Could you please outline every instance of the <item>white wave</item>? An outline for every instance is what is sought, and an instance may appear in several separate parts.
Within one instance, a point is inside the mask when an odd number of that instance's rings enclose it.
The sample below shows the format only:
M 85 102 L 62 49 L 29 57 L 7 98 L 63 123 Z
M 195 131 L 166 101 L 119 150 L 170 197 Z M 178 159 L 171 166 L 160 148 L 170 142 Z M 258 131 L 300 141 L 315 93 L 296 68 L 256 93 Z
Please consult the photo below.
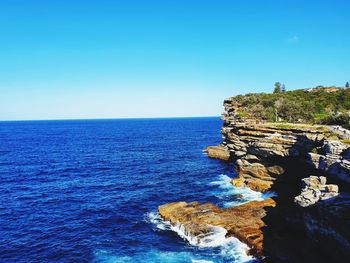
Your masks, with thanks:
M 200 248 L 215 248 L 219 247 L 221 255 L 224 258 L 234 262 L 250 262 L 254 258 L 246 254 L 249 249 L 247 245 L 241 242 L 235 237 L 226 237 L 227 231 L 225 228 L 216 226 L 209 226 L 210 231 L 208 233 L 195 236 L 190 235 L 186 230 L 184 226 L 178 222 L 174 225 L 167 221 L 163 221 L 159 214 L 156 212 L 149 212 L 146 216 L 146 220 L 154 225 L 157 229 L 164 230 L 171 230 L 175 232 L 182 238 L 187 241 L 190 245 L 199 247 Z M 197 260 L 193 259 L 192 262 L 195 263 L 208 263 L 212 261 L 204 260 Z
M 220 248 L 220 253 L 222 258 L 229 261 L 242 263 L 243 262 L 251 262 L 255 259 L 247 253 L 249 247 L 234 237 L 226 237 L 227 231 L 225 228 L 216 226 L 209 226 L 210 230 L 208 233 L 195 236 L 190 235 L 186 230 L 184 226 L 178 222 L 174 226 L 169 222 L 163 220 L 157 212 L 151 212 L 147 214 L 147 221 L 153 224 L 157 229 L 164 230 L 171 230 L 177 233 L 182 238 L 187 241 L 190 245 L 199 247 L 200 248 Z M 262 193 L 254 191 L 247 187 L 236 187 L 231 184 L 231 178 L 226 175 L 220 175 L 218 180 L 209 184 L 219 187 L 213 193 L 221 200 L 224 207 L 230 207 L 240 205 L 252 201 L 261 201 L 276 194 L 271 192 L 267 193 Z M 192 263 L 208 263 L 213 261 L 192 259 Z
M 191 245 L 196 246 L 203 248 L 221 247 L 221 253 L 224 258 L 228 258 L 233 260 L 233 262 L 248 262 L 253 260 L 253 257 L 248 255 L 247 252 L 250 249 L 247 245 L 241 242 L 235 237 L 226 237 L 227 231 L 225 228 L 216 226 L 209 226 L 210 232 L 203 234 L 199 236 L 192 236 L 188 233 L 183 225 L 178 222 L 174 225 L 171 225 L 171 230 L 175 231 L 179 236 L 188 241 Z
M 231 178 L 223 174 L 219 176 L 219 180 L 209 183 L 212 185 L 218 186 L 218 191 L 213 192 L 218 198 L 222 200 L 223 207 L 231 207 L 243 204 L 252 201 L 261 201 L 267 198 L 276 195 L 272 192 L 262 193 L 254 191 L 247 187 L 239 187 L 233 186 L 231 182 L 232 178 Z
M 160 216 L 158 212 L 150 212 L 148 213 L 147 213 L 145 218 L 146 220 L 146 222 L 152 223 L 157 229 L 162 230 L 169 230 L 171 226 L 170 222 L 167 222 L 163 220 Z

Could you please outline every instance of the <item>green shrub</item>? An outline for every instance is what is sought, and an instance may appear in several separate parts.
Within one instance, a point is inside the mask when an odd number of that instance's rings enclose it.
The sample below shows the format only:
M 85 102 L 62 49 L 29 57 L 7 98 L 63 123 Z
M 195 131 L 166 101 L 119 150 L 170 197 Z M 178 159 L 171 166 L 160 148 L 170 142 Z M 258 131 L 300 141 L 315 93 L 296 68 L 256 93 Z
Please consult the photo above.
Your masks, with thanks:
M 276 121 L 276 114 L 277 112 L 278 119 L 283 122 L 296 122 L 318 124 L 330 124 L 341 125 L 344 127 L 350 127 L 349 116 L 348 112 L 350 112 L 350 89 L 341 89 L 336 92 L 327 92 L 322 89 L 312 92 L 307 92 L 303 90 L 297 90 L 285 92 L 268 94 L 264 93 L 254 93 L 243 95 L 239 95 L 235 97 L 231 98 L 241 105 L 239 115 L 243 117 L 246 116 L 252 117 L 263 120 L 272 122 Z M 345 112 L 339 116 L 338 112 Z

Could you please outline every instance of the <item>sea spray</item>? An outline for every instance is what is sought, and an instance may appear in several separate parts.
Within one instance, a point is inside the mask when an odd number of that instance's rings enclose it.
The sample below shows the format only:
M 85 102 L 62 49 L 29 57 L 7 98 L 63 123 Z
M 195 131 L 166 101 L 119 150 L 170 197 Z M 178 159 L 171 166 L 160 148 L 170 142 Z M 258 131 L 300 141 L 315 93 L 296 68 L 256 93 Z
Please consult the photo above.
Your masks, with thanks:
M 225 228 L 217 226 L 208 226 L 210 231 L 208 233 L 197 235 L 199 236 L 193 236 L 186 230 L 185 226 L 178 222 L 174 225 L 167 221 L 162 220 L 159 214 L 155 212 L 151 212 L 147 214 L 146 219 L 149 222 L 155 225 L 157 230 L 171 230 L 175 232 L 183 239 L 187 241 L 190 245 L 198 247 L 202 249 L 219 248 L 221 256 L 225 259 L 234 262 L 248 262 L 253 261 L 253 257 L 248 255 L 247 252 L 250 249 L 247 245 L 241 242 L 235 237 L 226 237 L 227 231 Z M 194 260 L 191 262 L 211 262 L 209 261 L 198 261 Z
M 272 192 L 262 193 L 254 191 L 247 187 L 237 187 L 232 185 L 231 182 L 232 178 L 223 174 L 219 176 L 218 180 L 211 182 L 210 185 L 218 186 L 219 187 L 212 192 L 216 197 L 220 199 L 220 205 L 226 208 L 244 204 L 253 201 L 261 201 L 265 199 L 276 195 Z
M 233 262 L 250 262 L 255 261 L 253 257 L 247 254 L 249 247 L 234 237 L 226 237 L 227 231 L 225 228 L 217 226 L 209 226 L 210 232 L 196 236 L 192 236 L 186 229 L 185 226 L 178 222 L 174 225 L 167 221 L 162 220 L 161 216 L 156 212 L 149 212 L 146 216 L 146 221 L 150 223 L 155 227 L 154 231 L 164 231 L 171 230 L 175 232 L 183 239 L 187 241 L 191 245 L 203 249 L 219 248 L 221 257 L 226 260 Z M 218 177 L 218 179 L 210 183 L 211 186 L 216 186 L 217 188 L 213 190 L 212 194 L 221 200 L 221 205 L 224 207 L 231 207 L 243 204 L 252 201 L 261 201 L 267 198 L 276 195 L 272 192 L 264 193 L 264 194 L 252 190 L 246 187 L 236 187 L 231 184 L 232 179 L 228 176 L 223 174 Z M 192 262 L 211 262 L 204 260 L 192 260 Z

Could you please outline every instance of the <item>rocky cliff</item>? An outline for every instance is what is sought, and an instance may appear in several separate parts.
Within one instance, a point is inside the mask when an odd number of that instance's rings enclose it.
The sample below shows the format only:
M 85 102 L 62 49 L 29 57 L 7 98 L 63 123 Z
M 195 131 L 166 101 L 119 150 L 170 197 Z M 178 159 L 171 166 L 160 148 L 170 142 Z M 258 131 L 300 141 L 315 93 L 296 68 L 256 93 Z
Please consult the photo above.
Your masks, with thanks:
M 243 205 L 224 209 L 211 204 L 176 202 L 159 207 L 159 215 L 173 225 L 181 225 L 183 231 L 194 237 L 204 237 L 216 227 L 224 228 L 227 237 L 234 236 L 249 246 L 249 253 L 268 262 L 341 262 L 343 258 L 350 256 L 350 220 L 348 219 L 350 207 L 349 185 L 350 181 L 350 148 L 335 132 L 335 128 L 330 126 L 263 122 L 255 119 L 242 118 L 239 114 L 239 104 L 232 98 L 224 102 L 223 125 L 222 129 L 223 141 L 220 145 L 207 147 L 207 156 L 234 164 L 238 175 L 231 183 L 236 187 L 248 187 L 254 190 L 263 192 L 270 191 L 274 193 L 274 197 L 261 202 L 253 201 Z M 338 195 L 338 187 L 335 183 L 339 185 L 340 193 Z
M 233 99 L 224 101 L 225 111 L 222 118 L 224 122 L 222 129 L 223 139 L 222 145 L 215 147 L 208 147 L 207 151 L 209 157 L 235 161 L 239 177 L 233 181 L 234 185 L 239 186 L 245 185 L 253 189 L 260 191 L 265 191 L 270 189 L 273 183 L 283 172 L 283 168 L 277 165 L 273 165 L 273 160 L 284 158 L 284 159 L 293 158 L 308 163 L 317 169 L 323 171 L 327 174 L 345 182 L 350 183 L 350 150 L 349 146 L 341 142 L 331 126 L 298 124 L 274 123 L 261 122 L 253 119 L 246 119 L 239 117 L 238 113 L 240 105 Z

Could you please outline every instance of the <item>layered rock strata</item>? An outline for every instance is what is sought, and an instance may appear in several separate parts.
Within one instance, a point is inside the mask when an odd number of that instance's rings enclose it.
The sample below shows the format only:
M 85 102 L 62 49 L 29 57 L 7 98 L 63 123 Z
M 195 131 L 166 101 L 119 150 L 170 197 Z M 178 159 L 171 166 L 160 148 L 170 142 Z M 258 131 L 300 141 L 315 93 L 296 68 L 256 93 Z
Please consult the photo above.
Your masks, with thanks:
M 211 233 L 213 227 L 222 227 L 227 230 L 227 237 L 233 236 L 237 238 L 242 242 L 246 243 L 250 248 L 249 252 L 255 256 L 261 256 L 263 249 L 263 233 L 262 229 L 265 225 L 262 219 L 266 214 L 266 207 L 275 207 L 275 202 L 270 198 L 263 201 L 254 201 L 235 207 L 223 209 L 216 206 L 210 203 L 202 203 L 194 202 L 190 203 L 182 202 L 171 203 L 159 207 L 159 214 L 165 221 L 169 221 L 173 225 L 181 225 L 186 232 L 186 235 L 198 238 L 204 237 L 209 233 Z
M 300 262 L 300 258 L 305 259 L 309 262 L 321 262 L 341 258 L 332 253 L 333 248 L 337 248 L 341 255 L 347 255 L 350 247 L 349 221 L 344 222 L 343 215 L 348 214 L 348 199 L 342 195 L 336 196 L 338 191 L 335 185 L 326 185 L 325 177 L 313 177 L 303 181 L 304 186 L 302 194 L 296 198 L 296 202 L 303 206 L 323 200 L 316 205 L 303 209 L 293 203 L 294 197 L 300 193 L 300 179 L 313 174 L 333 175 L 336 180 L 350 183 L 350 147 L 335 138 L 329 126 L 313 125 L 269 123 L 239 117 L 239 106 L 233 98 L 224 102 L 225 111 L 222 118 L 224 122 L 222 129 L 223 141 L 221 145 L 207 147 L 207 153 L 209 157 L 234 162 L 239 177 L 232 179 L 232 184 L 238 187 L 247 186 L 254 190 L 263 192 L 271 190 L 276 193 L 274 200 L 270 198 L 260 202 L 254 201 L 235 207 L 223 209 L 211 204 L 178 202 L 164 205 L 159 207 L 159 213 L 164 220 L 168 221 L 174 226 L 181 225 L 181 229 L 188 235 L 200 239 L 209 235 L 213 232 L 213 228 L 220 227 L 225 229 L 227 237 L 233 236 L 245 243 L 251 248 L 250 253 L 258 257 L 264 255 L 266 260 L 276 260 L 273 262 Z M 324 240 L 332 246 L 319 251 L 320 244 L 315 244 L 315 240 Z M 309 190 L 316 191 L 316 196 L 310 199 Z M 336 218 L 342 224 L 333 224 L 332 218 Z M 317 225 L 322 227 L 312 228 Z
M 337 140 L 331 140 L 332 132 L 332 127 L 320 125 L 315 125 L 276 123 L 268 123 L 255 120 L 245 119 L 240 118 L 238 114 L 240 105 L 235 102 L 233 98 L 224 102 L 225 111 L 222 118 L 224 122 L 222 130 L 223 142 L 218 148 L 222 154 L 214 154 L 208 148 L 208 157 L 219 158 L 224 155 L 224 160 L 232 159 L 238 161 L 235 162 L 239 177 L 233 181 L 233 185 L 246 185 L 251 188 L 260 191 L 265 191 L 270 189 L 276 179 L 283 173 L 283 169 L 274 165 L 269 164 L 268 161 L 274 158 L 295 158 L 307 162 L 317 169 L 321 170 L 329 174 L 337 176 L 337 178 L 350 183 L 350 148 L 345 144 Z

